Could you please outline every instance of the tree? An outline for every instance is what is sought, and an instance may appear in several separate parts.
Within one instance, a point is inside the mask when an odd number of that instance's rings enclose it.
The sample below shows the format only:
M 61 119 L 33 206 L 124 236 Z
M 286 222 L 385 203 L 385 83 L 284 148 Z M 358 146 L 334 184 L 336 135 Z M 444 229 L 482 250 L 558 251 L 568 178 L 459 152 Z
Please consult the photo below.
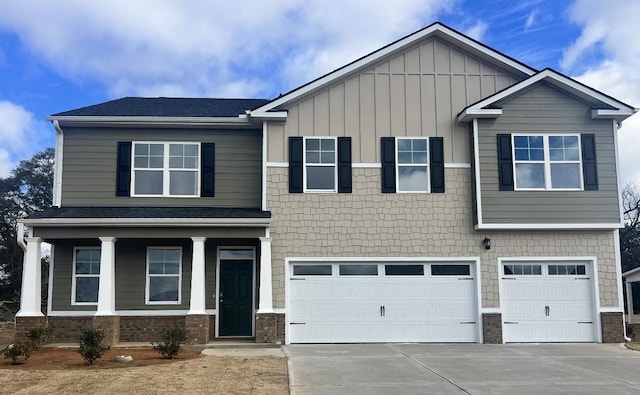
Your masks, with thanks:
M 622 201 L 625 226 L 620 232 L 620 242 L 622 273 L 640 266 L 640 190 L 635 184 L 626 184 L 622 190 Z M 640 308 L 640 284 L 634 284 L 634 307 Z
M 43 210 L 51 206 L 52 198 L 54 159 L 54 151 L 51 147 L 41 152 L 36 153 L 32 158 L 20 162 L 8 178 L 0 178 L 0 214 L 4 220 L 0 223 L 0 300 L 17 301 L 19 298 L 21 282 L 23 251 L 17 243 L 16 234 L 16 227 L 18 219 L 25 217 L 37 211 Z

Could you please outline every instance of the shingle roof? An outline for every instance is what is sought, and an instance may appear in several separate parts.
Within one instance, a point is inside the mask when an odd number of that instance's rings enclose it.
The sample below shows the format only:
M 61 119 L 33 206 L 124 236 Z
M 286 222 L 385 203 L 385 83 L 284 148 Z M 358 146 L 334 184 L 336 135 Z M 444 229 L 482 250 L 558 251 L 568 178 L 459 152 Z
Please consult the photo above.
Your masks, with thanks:
M 163 97 L 157 98 L 126 97 L 119 99 L 68 111 L 53 114 L 52 117 L 67 116 L 148 116 L 171 117 L 236 117 L 247 110 L 251 110 L 266 104 L 270 100 L 262 99 L 223 99 L 201 98 L 169 98 Z
M 53 207 L 41 212 L 30 215 L 27 219 L 51 219 L 74 218 L 159 218 L 163 219 L 176 218 L 271 218 L 271 212 L 262 210 L 255 208 L 230 208 L 208 207 L 97 207 L 77 206 L 75 207 Z

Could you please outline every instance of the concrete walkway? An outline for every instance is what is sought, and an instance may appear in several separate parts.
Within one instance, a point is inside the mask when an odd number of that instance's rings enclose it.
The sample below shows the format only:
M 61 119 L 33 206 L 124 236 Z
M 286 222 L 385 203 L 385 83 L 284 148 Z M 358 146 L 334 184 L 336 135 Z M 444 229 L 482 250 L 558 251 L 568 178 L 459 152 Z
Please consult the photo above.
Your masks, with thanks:
M 441 344 L 371 344 L 367 345 L 292 345 L 282 347 L 288 357 L 291 394 L 466 394 L 640 394 L 640 352 L 629 350 L 618 344 L 574 344 L 488 345 L 466 344 L 447 345 Z

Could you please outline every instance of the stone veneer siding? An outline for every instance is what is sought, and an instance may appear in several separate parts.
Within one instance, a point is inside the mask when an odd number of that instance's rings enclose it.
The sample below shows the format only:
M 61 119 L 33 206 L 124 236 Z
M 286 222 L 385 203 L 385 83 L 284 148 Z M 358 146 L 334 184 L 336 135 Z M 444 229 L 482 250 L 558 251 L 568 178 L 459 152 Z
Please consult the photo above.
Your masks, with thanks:
M 446 194 L 381 194 L 380 189 L 380 168 L 353 168 L 353 194 L 323 193 L 292 194 L 288 192 L 288 168 L 268 167 L 267 208 L 273 213 L 271 227 L 274 307 L 285 308 L 284 281 L 284 258 L 292 257 L 481 257 L 482 306 L 486 308 L 499 308 L 498 257 L 539 256 L 597 256 L 600 302 L 602 307 L 618 307 L 614 231 L 473 231 L 472 169 L 446 168 Z M 492 248 L 486 251 L 481 243 L 485 236 L 492 240 Z

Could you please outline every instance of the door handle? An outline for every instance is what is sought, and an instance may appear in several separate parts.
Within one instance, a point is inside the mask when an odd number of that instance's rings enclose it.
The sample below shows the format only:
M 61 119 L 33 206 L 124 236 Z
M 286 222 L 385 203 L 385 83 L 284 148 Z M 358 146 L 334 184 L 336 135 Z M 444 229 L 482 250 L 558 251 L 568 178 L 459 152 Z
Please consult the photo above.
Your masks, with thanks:
M 383 316 L 386 316 L 386 311 L 385 311 L 386 309 L 384 305 L 383 304 L 382 309 Z
M 549 316 L 550 314 L 550 310 L 549 306 L 545 306 L 545 316 Z
M 383 309 L 382 304 L 379 309 L 380 309 L 380 315 L 382 318 L 383 314 Z

